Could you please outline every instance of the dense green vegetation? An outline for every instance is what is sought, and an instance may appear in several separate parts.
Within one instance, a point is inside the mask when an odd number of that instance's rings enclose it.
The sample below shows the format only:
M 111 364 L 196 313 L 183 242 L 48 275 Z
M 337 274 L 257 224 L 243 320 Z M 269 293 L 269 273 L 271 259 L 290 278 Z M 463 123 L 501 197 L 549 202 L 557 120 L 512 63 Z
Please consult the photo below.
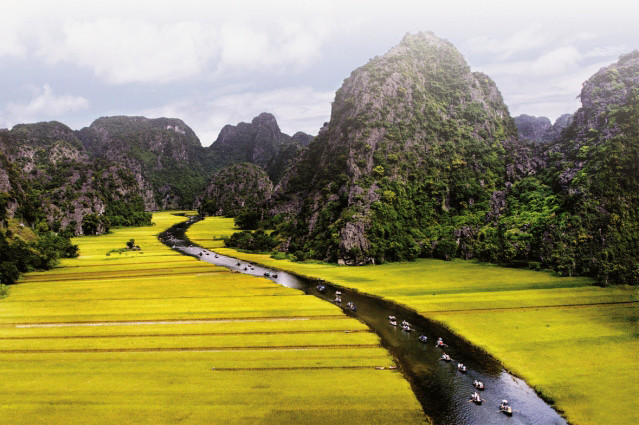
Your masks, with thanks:
M 55 266 L 60 258 L 72 258 L 77 256 L 78 246 L 72 244 L 68 238 L 57 234 L 49 230 L 45 223 L 40 224 L 35 232 L 29 228 L 22 228 L 15 219 L 0 221 L 0 285 L 14 284 L 22 273 L 34 270 L 50 269 Z
M 214 175 L 203 197 L 201 210 L 208 215 L 215 215 L 234 216 L 247 211 L 258 211 L 270 197 L 273 189 L 273 185 L 265 171 L 256 165 L 249 163 L 240 163 L 228 167 Z
M 29 273 L 0 302 L 0 393 L 0 424 L 196 424 L 295 424 L 302 423 L 365 424 L 378 423 L 411 424 L 425 423 L 423 412 L 402 373 L 386 368 L 394 363 L 375 335 L 360 322 L 345 315 L 338 307 L 262 278 L 240 275 L 173 251 L 159 242 L 156 234 L 185 218 L 166 213 L 155 213 L 153 227 L 120 228 L 107 235 L 79 237 L 72 241 L 80 246 L 80 257 L 61 261 L 61 267 L 42 273 Z M 132 238 L 142 250 L 107 256 L 108 251 L 123 248 Z
M 253 232 L 246 230 L 248 231 L 236 232 L 224 241 L 225 246 L 245 250 L 262 252 L 272 250 L 278 243 L 277 239 L 276 239 L 262 230 L 257 230 Z
M 398 302 L 444 324 L 473 344 L 491 353 L 511 371 L 519 375 L 562 410 L 570 423 L 595 425 L 608 422 L 614 411 L 614 423 L 622 425 L 636 424 L 639 418 L 634 397 L 621 395 L 610 389 L 622 388 L 631 395 L 639 391 L 639 370 L 631 366 L 639 348 L 637 325 L 639 318 L 639 294 L 636 287 L 619 285 L 605 288 L 594 286 L 592 279 L 581 277 L 559 277 L 551 273 L 500 267 L 471 261 L 427 259 L 358 267 L 343 267 L 321 262 L 295 262 L 265 254 L 253 254 L 223 247 L 222 240 L 236 230 L 231 219 L 214 217 L 195 224 L 188 230 L 187 235 L 192 241 L 222 254 L 311 277 L 321 279 Z

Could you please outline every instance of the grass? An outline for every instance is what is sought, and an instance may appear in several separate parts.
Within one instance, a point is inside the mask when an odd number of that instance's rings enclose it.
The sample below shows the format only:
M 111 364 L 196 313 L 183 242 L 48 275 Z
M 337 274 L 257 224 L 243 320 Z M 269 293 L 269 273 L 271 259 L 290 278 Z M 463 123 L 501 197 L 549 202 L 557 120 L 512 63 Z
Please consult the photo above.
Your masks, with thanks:
M 509 370 L 522 377 L 556 405 L 573 424 L 607 424 L 613 416 L 614 423 L 632 425 L 639 423 L 639 413 L 634 395 L 639 391 L 639 305 L 637 288 L 621 286 L 604 288 L 596 287 L 589 278 L 561 278 L 550 273 L 508 268 L 459 260 L 450 262 L 428 259 L 410 262 L 358 267 L 341 267 L 325 263 L 276 260 L 265 254 L 253 254 L 224 248 L 218 238 L 234 231 L 232 219 L 209 218 L 190 227 L 188 237 L 201 245 L 231 256 L 311 277 L 319 278 L 401 303 L 446 326 L 499 359 Z
M 387 351 L 379 346 L 379 339 L 360 322 L 345 315 L 337 307 L 265 279 L 238 274 L 174 252 L 157 241 L 157 233 L 184 219 L 168 213 L 154 214 L 154 226 L 116 229 L 109 235 L 74 239 L 80 247 L 80 258 L 63 260 L 59 268 L 45 272 L 28 273 L 0 303 L 0 424 L 173 424 L 394 423 L 424 423 L 423 410 L 400 372 L 375 368 L 394 364 Z M 133 237 L 142 251 L 105 254 L 121 247 Z

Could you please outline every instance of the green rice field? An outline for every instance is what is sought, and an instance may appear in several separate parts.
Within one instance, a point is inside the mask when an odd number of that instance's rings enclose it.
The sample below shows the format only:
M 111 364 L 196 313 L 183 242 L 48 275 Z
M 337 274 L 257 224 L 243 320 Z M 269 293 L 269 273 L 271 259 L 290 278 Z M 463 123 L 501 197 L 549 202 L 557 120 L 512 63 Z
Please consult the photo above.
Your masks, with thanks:
M 221 238 L 234 233 L 233 219 L 214 217 L 192 225 L 187 234 L 192 241 L 226 255 L 311 277 L 318 278 L 398 302 L 442 323 L 461 336 L 495 356 L 510 371 L 522 377 L 560 410 L 572 424 L 597 424 L 608 423 L 634 425 L 639 423 L 636 395 L 639 391 L 639 294 L 636 287 L 616 286 L 605 288 L 597 287 L 587 278 L 561 278 L 550 273 L 507 268 L 459 260 L 448 262 L 426 259 L 410 262 L 358 267 L 342 267 L 324 263 L 277 260 L 265 254 L 252 254 L 224 248 Z
M 185 218 L 166 213 L 156 213 L 151 227 L 117 229 L 108 235 L 76 238 L 73 242 L 80 246 L 80 258 L 63 260 L 57 269 L 26 274 L 0 303 L 0 424 L 279 424 L 294 423 L 325 424 L 407 424 L 426 422 L 423 412 L 408 383 L 398 371 L 388 369 L 394 362 L 375 335 L 357 320 L 346 317 L 338 307 L 261 278 L 237 274 L 170 250 L 157 240 L 156 234 Z M 132 237 L 142 249 L 138 252 L 106 253 L 123 247 Z

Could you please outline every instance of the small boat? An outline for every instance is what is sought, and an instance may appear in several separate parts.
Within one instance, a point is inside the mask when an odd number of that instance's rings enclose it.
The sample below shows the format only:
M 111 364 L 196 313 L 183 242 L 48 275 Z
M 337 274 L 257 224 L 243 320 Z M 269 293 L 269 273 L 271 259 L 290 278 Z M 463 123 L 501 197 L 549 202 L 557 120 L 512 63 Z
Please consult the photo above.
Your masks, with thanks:
M 418 338 L 419 342 L 426 343 L 427 341 L 427 336 L 425 335 L 420 335 Z
M 273 278 L 277 278 L 279 276 L 277 274 L 273 274 L 272 276 Z
M 243 270 L 246 271 L 247 271 L 247 267 L 244 267 Z
M 475 380 L 473 383 L 474 388 L 479 389 L 477 390 L 482 390 L 484 389 L 484 385 L 483 382 L 479 381 L 480 380 Z
M 336 296 L 341 296 L 342 294 L 342 292 L 341 291 L 337 291 L 335 292 Z
M 242 264 L 239 262 L 237 262 L 236 265 L 239 266 Z
M 265 272 L 264 275 L 266 277 L 270 277 L 271 276 L 269 272 Z
M 441 348 L 448 347 L 443 341 L 442 338 L 438 338 L 438 340 L 436 344 L 436 348 L 437 347 Z
M 445 353 L 444 353 L 440 359 L 441 360 L 448 362 L 449 362 L 453 359 L 450 356 Z
M 475 393 L 471 394 L 470 400 L 479 405 L 484 401 L 479 394 L 480 393 L 474 392 Z
M 389 315 L 388 318 L 390 320 L 396 320 L 396 317 L 393 315 Z
M 199 254 L 200 257 L 203 255 L 201 251 Z
M 204 254 L 208 256 L 210 254 L 208 252 Z
M 325 292 L 325 286 L 321 284 L 318 284 L 316 288 L 318 292 L 323 293 Z
M 460 363 L 459 362 L 457 367 L 460 372 L 465 373 L 467 372 L 467 368 L 464 364 Z
M 502 400 L 502 403 L 500 404 L 499 411 L 500 411 L 508 416 L 512 416 L 513 411 L 511 406 L 509 405 L 507 400 Z
M 410 324 L 402 324 L 402 326 L 401 326 L 403 331 L 410 332 L 414 330 L 410 327 Z
M 351 311 L 356 311 L 357 309 L 357 307 L 353 304 L 355 303 L 349 302 L 348 301 L 347 306 Z
M 218 255 L 216 253 L 215 258 L 218 258 Z
M 341 297 L 337 296 L 336 295 L 335 302 L 337 303 L 341 303 L 342 301 Z
M 390 324 L 393 326 L 397 326 L 397 322 L 395 318 L 394 317 L 390 319 Z

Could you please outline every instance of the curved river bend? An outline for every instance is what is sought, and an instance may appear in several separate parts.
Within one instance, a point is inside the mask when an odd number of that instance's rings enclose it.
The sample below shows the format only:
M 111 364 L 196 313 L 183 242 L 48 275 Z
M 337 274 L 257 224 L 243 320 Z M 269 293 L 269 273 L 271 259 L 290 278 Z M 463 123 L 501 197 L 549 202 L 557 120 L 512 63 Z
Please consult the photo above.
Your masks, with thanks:
M 478 425 L 507 424 L 554 425 L 567 425 L 566 421 L 537 395 L 524 381 L 507 373 L 495 359 L 462 340 L 441 326 L 400 305 L 321 281 L 326 290 L 322 293 L 317 290 L 318 281 L 248 263 L 231 257 L 220 255 L 192 244 L 185 235 L 186 229 L 197 220 L 191 219 L 173 226 L 158 236 L 163 243 L 184 254 L 242 273 L 263 277 L 268 272 L 272 281 L 334 303 L 336 291 L 341 291 L 342 304 L 337 304 L 349 315 L 361 320 L 380 337 L 383 345 L 393 355 L 412 387 L 426 414 L 437 425 L 473 424 Z M 470 394 L 474 391 L 473 380 L 481 380 L 486 386 L 480 393 L 484 401 L 480 406 L 470 401 Z M 501 399 L 507 399 L 513 410 L 513 416 L 507 416 L 498 410 Z M 415 331 L 409 332 L 402 331 L 400 323 L 404 320 L 409 321 Z M 434 345 L 440 336 L 448 346 L 442 349 Z M 457 365 L 460 361 L 468 367 L 467 373 L 458 372 Z M 389 314 L 397 317 L 398 326 L 391 326 L 388 319 Z M 444 350 L 452 359 L 451 363 L 440 360 Z M 346 307 L 348 302 L 353 302 L 358 309 L 354 312 Z M 424 344 L 418 340 L 420 334 L 428 337 Z

